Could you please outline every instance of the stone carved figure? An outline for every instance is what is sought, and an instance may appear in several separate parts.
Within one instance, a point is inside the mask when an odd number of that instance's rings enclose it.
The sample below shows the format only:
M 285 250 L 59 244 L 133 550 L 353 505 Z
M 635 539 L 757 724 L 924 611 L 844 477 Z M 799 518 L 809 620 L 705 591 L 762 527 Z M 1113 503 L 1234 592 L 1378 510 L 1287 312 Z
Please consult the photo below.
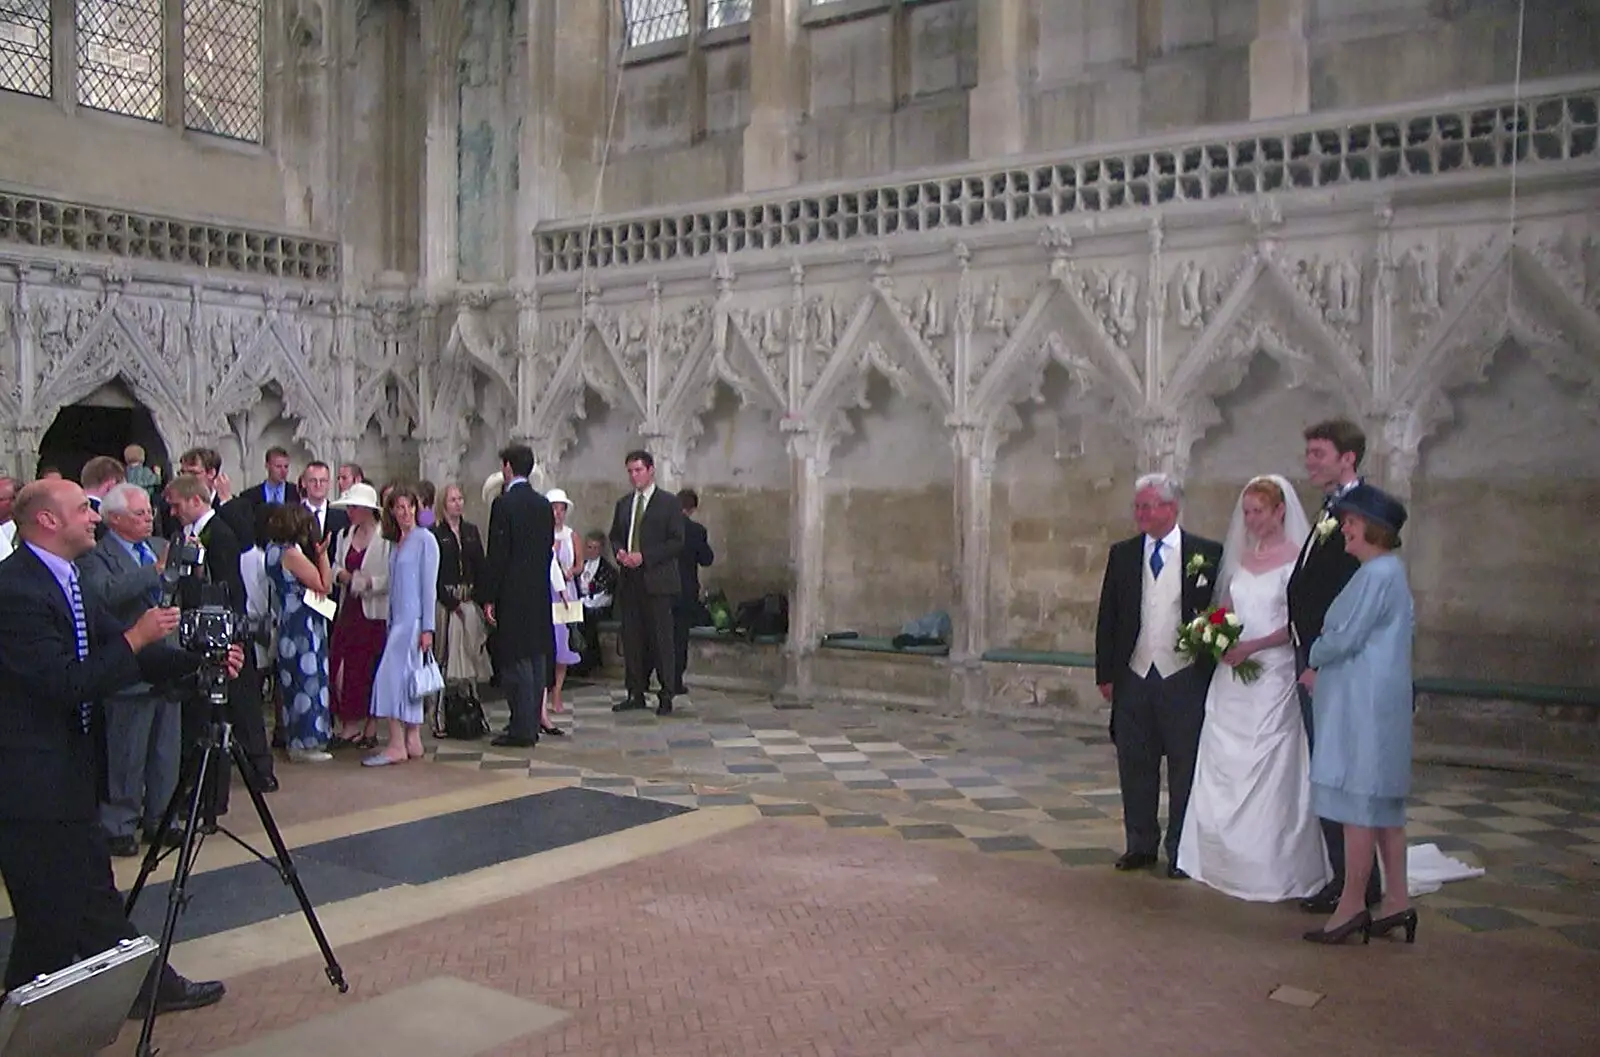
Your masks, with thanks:
M 1407 254 L 1407 262 L 1412 270 L 1414 280 L 1410 306 L 1413 312 L 1424 315 L 1436 315 L 1442 308 L 1440 290 L 1438 254 L 1436 248 L 1417 246 Z
M 1116 346 L 1126 348 L 1138 330 L 1140 279 L 1132 272 L 1125 269 L 1109 272 L 1078 271 L 1079 292 L 1100 323 L 1101 329 Z
M 1178 295 L 1178 324 L 1185 329 L 1201 329 L 1208 323 L 1213 305 L 1211 299 L 1215 295 L 1216 277 L 1205 268 L 1193 261 L 1185 261 L 1179 271 L 1177 287 Z

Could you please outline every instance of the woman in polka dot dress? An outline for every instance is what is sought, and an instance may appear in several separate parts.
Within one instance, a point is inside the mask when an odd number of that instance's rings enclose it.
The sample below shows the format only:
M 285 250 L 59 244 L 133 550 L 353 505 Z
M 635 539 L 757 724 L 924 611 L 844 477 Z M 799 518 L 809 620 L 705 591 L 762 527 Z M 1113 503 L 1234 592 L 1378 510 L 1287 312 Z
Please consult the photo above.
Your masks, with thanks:
M 295 762 L 318 762 L 332 759 L 326 748 L 331 730 L 329 707 L 328 660 L 328 620 L 305 603 L 307 590 L 325 594 L 331 590 L 332 580 L 326 548 L 320 540 L 315 517 L 301 504 L 284 506 L 269 517 L 267 526 L 269 542 L 266 552 L 265 570 L 274 589 L 277 608 L 277 680 L 285 719 L 289 758 Z

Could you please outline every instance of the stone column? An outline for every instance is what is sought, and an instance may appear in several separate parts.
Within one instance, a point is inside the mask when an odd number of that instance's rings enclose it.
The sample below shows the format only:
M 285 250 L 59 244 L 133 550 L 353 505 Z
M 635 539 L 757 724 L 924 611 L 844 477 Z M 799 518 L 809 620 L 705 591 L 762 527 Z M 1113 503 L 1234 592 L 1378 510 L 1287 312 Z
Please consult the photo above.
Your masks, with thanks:
M 584 0 L 539 0 L 520 5 L 528 24 L 527 98 L 521 101 L 522 121 L 519 149 L 518 234 L 517 273 L 530 278 L 535 272 L 531 231 L 539 222 L 587 215 L 594 206 L 600 154 L 606 138 L 612 109 L 618 34 L 613 32 L 613 19 L 621 5 Z
M 790 186 L 799 182 L 800 128 L 808 103 L 806 45 L 800 22 L 803 0 L 768 0 L 753 5 L 750 33 L 751 113 L 743 138 L 743 189 L 751 192 Z
M 1257 35 L 1250 47 L 1250 116 L 1252 120 L 1305 114 L 1310 112 L 1309 52 L 1305 29 L 1310 19 L 1309 0 L 1258 0 Z
M 459 108 L 456 93 L 457 63 L 462 29 L 465 21 L 464 0 L 438 0 L 422 7 L 422 37 L 427 58 L 425 93 L 426 130 L 424 136 L 423 183 L 422 279 L 424 288 L 431 293 L 448 288 L 456 282 L 458 267 L 457 225 Z
M 824 588 L 826 477 L 832 442 L 825 430 L 796 419 L 785 419 L 781 425 L 787 437 L 792 469 L 790 533 L 793 580 L 790 602 L 790 625 L 786 651 L 787 670 L 783 698 L 799 703 L 809 702 L 813 695 L 811 664 L 823 631 L 822 599 Z
M 995 468 L 995 433 L 980 422 L 952 422 L 952 441 L 955 458 L 955 504 L 959 609 L 960 617 L 954 630 L 952 661 L 963 667 L 976 665 L 988 647 L 988 623 L 990 597 L 992 479 Z
M 1026 147 L 1026 90 L 1032 63 L 1031 49 L 1038 44 L 1028 0 L 992 0 L 984 6 L 979 28 L 979 60 L 978 83 L 969 93 L 969 157 L 979 159 L 1022 153 Z

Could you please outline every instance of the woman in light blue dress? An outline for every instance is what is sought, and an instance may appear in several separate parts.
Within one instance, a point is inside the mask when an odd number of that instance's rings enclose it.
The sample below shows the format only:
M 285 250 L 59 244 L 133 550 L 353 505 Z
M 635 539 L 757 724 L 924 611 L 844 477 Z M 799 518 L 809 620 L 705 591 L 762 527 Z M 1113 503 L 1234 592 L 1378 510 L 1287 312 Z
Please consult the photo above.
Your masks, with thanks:
M 385 750 L 363 760 L 364 766 L 386 766 L 423 756 L 420 728 L 423 717 L 423 700 L 412 693 L 413 677 L 432 648 L 436 617 L 436 590 L 439 562 L 438 542 L 432 533 L 417 526 L 418 494 L 410 486 L 395 486 L 383 501 L 383 535 L 392 542 L 389 563 L 389 608 L 387 638 L 373 684 L 372 716 L 388 720 L 389 736 Z
M 1403 504 L 1375 487 L 1363 484 L 1349 491 L 1335 508 L 1348 552 L 1363 564 L 1332 604 L 1308 659 L 1316 737 L 1311 763 L 1312 801 L 1316 816 L 1343 823 L 1347 874 L 1340 901 L 1324 928 L 1305 933 L 1307 941 L 1337 944 L 1359 933 L 1365 939 L 1403 928 L 1407 943 L 1414 941 L 1418 917 L 1409 904 L 1404 824 L 1411 769 L 1413 694 L 1412 676 L 1413 602 L 1403 564 L 1394 554 L 1407 515 Z M 1385 890 L 1375 915 L 1363 905 L 1375 846 L 1382 861 Z

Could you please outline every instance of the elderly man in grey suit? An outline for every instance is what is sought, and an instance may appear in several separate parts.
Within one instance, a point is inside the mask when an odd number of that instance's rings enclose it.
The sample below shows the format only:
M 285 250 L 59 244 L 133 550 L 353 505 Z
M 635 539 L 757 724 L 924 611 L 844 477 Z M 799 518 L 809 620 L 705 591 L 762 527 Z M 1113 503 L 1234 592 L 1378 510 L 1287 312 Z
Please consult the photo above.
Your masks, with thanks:
M 138 855 L 140 831 L 152 842 L 162 837 L 155 832 L 178 782 L 181 753 L 181 705 L 171 694 L 144 682 L 119 692 L 106 702 L 107 786 L 100 816 L 113 855 L 126 857 Z M 148 493 L 136 485 L 122 484 L 113 487 L 101 501 L 101 514 L 109 529 L 92 550 L 76 560 L 86 593 L 96 595 L 111 614 L 129 626 L 158 601 L 160 579 L 166 555 L 166 541 L 152 537 L 153 513 Z

